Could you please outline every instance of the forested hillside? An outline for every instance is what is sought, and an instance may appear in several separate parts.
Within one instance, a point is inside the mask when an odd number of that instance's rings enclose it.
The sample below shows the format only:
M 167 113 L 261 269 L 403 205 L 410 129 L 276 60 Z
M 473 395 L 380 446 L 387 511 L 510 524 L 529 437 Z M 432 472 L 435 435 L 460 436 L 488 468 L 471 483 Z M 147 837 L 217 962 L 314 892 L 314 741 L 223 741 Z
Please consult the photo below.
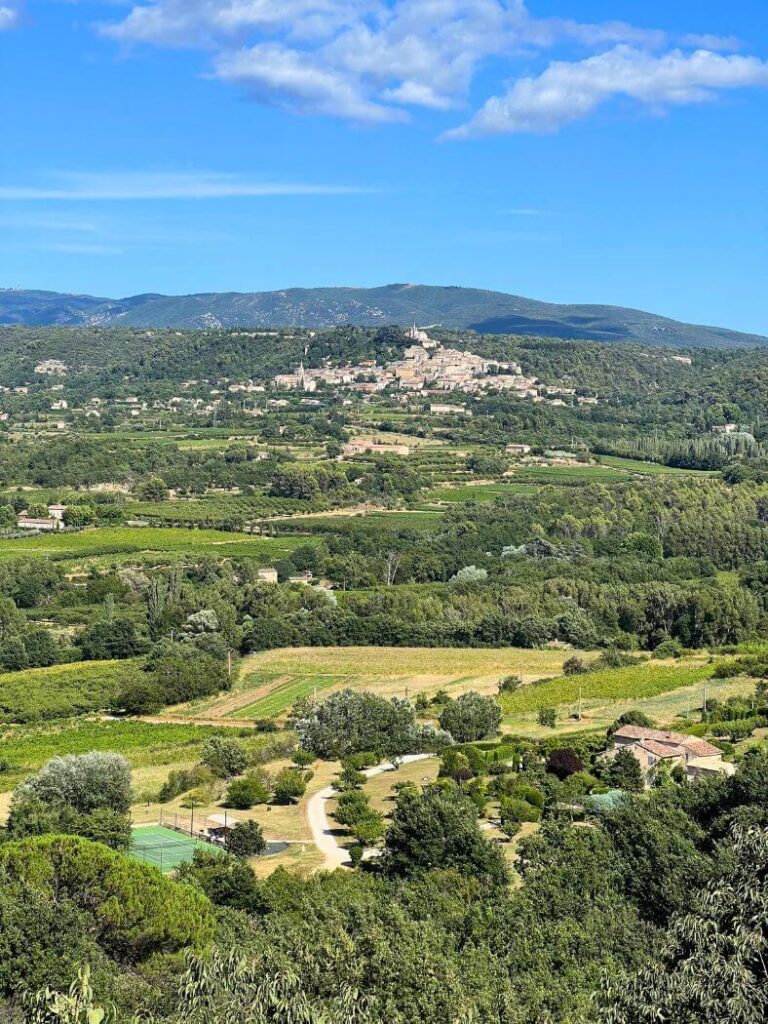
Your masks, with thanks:
M 392 323 L 407 326 L 414 322 L 439 324 L 448 329 L 469 329 L 489 334 L 515 334 L 615 342 L 631 341 L 657 345 L 738 347 L 767 344 L 766 338 L 720 328 L 685 324 L 646 312 L 607 305 L 566 305 L 542 302 L 504 293 L 458 287 L 394 284 L 376 288 L 338 288 L 288 289 L 276 292 L 222 293 L 175 296 L 149 294 L 117 299 L 9 289 L 0 292 L 0 323 L 49 326 L 124 325 L 153 328 L 324 328 L 342 324 L 370 326 Z

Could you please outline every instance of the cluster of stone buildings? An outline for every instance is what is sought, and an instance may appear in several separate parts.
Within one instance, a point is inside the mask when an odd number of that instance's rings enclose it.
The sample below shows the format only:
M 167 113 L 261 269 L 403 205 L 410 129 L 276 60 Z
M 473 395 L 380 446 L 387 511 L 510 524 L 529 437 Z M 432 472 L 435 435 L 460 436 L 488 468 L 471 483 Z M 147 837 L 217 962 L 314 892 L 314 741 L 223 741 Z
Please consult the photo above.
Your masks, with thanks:
M 295 372 L 276 375 L 270 382 L 276 390 L 297 390 L 314 393 L 320 385 L 348 389 L 364 395 L 390 390 L 414 393 L 458 392 L 476 395 L 485 391 L 501 391 L 534 401 L 562 406 L 574 402 L 581 405 L 597 405 L 597 398 L 576 396 L 576 389 L 541 385 L 536 377 L 524 375 L 519 364 L 488 359 L 466 350 L 447 347 L 429 339 L 424 331 L 414 328 L 409 333 L 409 338 L 415 342 L 403 351 L 401 359 L 381 365 L 370 359 L 357 364 L 335 367 L 304 368 L 303 362 Z M 256 385 L 230 385 L 229 390 L 256 390 Z

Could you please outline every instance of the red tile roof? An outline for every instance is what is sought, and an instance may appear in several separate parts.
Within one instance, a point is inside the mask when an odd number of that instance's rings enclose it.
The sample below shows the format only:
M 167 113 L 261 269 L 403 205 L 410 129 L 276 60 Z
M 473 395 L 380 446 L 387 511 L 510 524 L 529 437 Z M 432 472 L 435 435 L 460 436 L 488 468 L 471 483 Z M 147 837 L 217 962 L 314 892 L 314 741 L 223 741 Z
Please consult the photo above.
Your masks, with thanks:
M 683 748 L 684 752 L 695 757 L 708 757 L 720 756 L 723 751 L 704 740 L 696 737 L 657 729 L 628 725 L 618 730 L 614 735 L 614 739 L 641 742 L 646 748 L 649 741 L 664 745 L 665 749 L 674 748 Z
M 685 748 L 681 746 L 676 746 L 660 743 L 654 740 L 643 740 L 638 743 L 638 746 L 660 758 L 680 757 L 684 758 L 686 754 Z

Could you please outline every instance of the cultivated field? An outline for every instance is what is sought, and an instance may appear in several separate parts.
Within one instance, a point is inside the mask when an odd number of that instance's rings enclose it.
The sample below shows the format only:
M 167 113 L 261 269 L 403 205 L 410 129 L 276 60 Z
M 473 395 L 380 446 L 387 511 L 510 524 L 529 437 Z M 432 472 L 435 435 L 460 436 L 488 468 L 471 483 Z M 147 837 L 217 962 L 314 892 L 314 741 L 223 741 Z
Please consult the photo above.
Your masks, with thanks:
M 754 681 L 746 678 L 711 679 L 712 666 L 703 663 L 682 665 L 649 661 L 643 665 L 553 680 L 542 684 L 524 688 L 501 698 L 504 714 L 502 726 L 504 731 L 518 735 L 538 738 L 580 730 L 604 730 L 622 713 L 631 709 L 641 710 L 660 725 L 669 725 L 679 717 L 691 716 L 692 721 L 699 722 L 704 696 L 724 700 L 732 696 L 750 694 L 754 689 Z M 539 726 L 536 713 L 545 707 L 556 710 L 557 721 L 556 730 Z M 580 706 L 582 718 L 577 718 Z
M 0 541 L 0 558 L 37 557 L 47 556 L 57 560 L 84 562 L 99 560 L 108 562 L 129 560 L 143 562 L 177 556 L 192 556 L 208 553 L 223 557 L 244 557 L 253 558 L 266 563 L 283 557 L 299 543 L 307 543 L 291 537 L 267 538 L 216 530 L 199 529 L 137 527 L 101 527 L 75 532 L 49 533 L 38 536 Z
M 412 696 L 421 691 L 431 695 L 442 689 L 453 695 L 473 689 L 486 694 L 496 693 L 499 681 L 506 675 L 520 675 L 525 682 L 559 674 L 565 659 L 572 653 L 554 650 L 425 648 L 391 648 L 357 647 L 331 648 L 290 648 L 259 653 L 244 659 L 238 679 L 232 692 L 221 698 L 172 710 L 174 715 L 190 715 L 214 719 L 218 717 L 242 720 L 284 716 L 294 702 L 302 698 L 348 687 L 373 691 L 385 696 Z
M 704 476 L 711 475 L 709 471 L 695 470 L 665 466 L 657 463 L 615 456 L 602 455 L 597 458 L 601 465 L 643 475 L 658 475 L 681 474 Z
M 106 706 L 117 685 L 135 670 L 133 660 L 76 662 L 44 668 L 30 669 L 0 674 L 0 723 L 22 723 L 48 720 L 98 710 Z

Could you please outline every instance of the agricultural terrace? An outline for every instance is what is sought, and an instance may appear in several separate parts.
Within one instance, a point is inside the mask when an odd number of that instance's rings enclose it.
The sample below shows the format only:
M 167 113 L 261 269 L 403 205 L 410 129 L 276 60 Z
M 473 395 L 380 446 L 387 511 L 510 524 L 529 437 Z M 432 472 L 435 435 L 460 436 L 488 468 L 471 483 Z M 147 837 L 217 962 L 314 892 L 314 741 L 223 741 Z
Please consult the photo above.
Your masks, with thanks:
M 0 558 L 37 557 L 49 557 L 56 560 L 83 561 L 104 558 L 111 562 L 122 561 L 150 562 L 159 558 L 213 554 L 222 557 L 252 558 L 267 563 L 288 555 L 299 543 L 307 543 L 291 537 L 268 538 L 207 529 L 192 530 L 179 528 L 122 527 L 102 527 L 75 532 L 50 533 L 31 537 L 0 540 Z
M 421 691 L 431 696 L 442 690 L 453 696 L 468 690 L 489 694 L 497 693 L 499 681 L 507 675 L 518 675 L 526 682 L 559 674 L 565 659 L 572 653 L 556 650 L 425 648 L 391 647 L 353 647 L 333 648 L 307 647 L 265 651 L 245 658 L 232 692 L 223 697 L 175 709 L 173 713 L 248 720 L 284 716 L 296 701 L 306 697 L 348 687 L 375 692 L 384 696 L 411 696 Z

